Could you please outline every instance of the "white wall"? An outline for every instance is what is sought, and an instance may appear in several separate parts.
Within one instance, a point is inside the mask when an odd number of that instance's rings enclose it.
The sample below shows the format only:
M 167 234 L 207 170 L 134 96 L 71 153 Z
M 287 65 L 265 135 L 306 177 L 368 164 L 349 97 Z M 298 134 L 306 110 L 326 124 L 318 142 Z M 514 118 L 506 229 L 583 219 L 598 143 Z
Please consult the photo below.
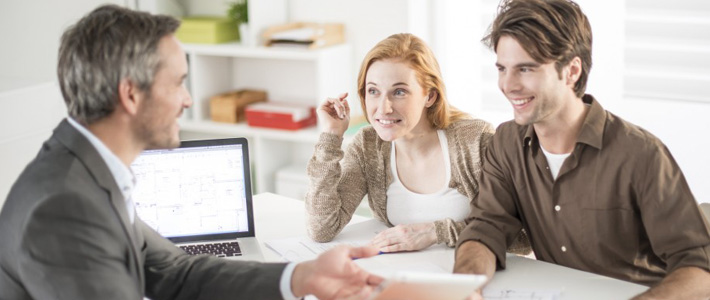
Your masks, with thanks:
M 61 34 L 66 28 L 98 5 L 105 3 L 124 4 L 124 0 L 74 0 L 64 1 L 42 0 L 23 1 L 15 0 L 2 0 L 0 4 L 0 40 L 3 44 L 0 48 L 0 65 L 3 69 L 0 75 L 0 91 L 9 89 L 10 83 L 26 86 L 32 83 L 48 82 L 56 79 L 57 53 Z
M 5 201 L 7 193 L 21 171 L 25 168 L 26 164 L 34 158 L 38 152 L 42 143 L 51 135 L 52 130 L 66 114 L 64 105 L 58 85 L 54 81 L 8 92 L 0 92 L 0 135 L 0 164 L 3 168 L 0 172 L 0 208 Z
M 43 141 L 51 135 L 51 131 L 66 113 L 65 108 L 56 80 L 56 69 L 59 40 L 62 32 L 81 17 L 100 4 L 107 3 L 124 4 L 123 0 L 82 0 L 60 1 L 45 0 L 25 1 L 3 0 L 0 4 L 0 40 L 3 44 L 0 48 L 0 65 L 2 69 L 0 76 L 0 130 L 0 186 L 0 208 L 4 202 L 11 185 L 24 167 L 38 152 Z

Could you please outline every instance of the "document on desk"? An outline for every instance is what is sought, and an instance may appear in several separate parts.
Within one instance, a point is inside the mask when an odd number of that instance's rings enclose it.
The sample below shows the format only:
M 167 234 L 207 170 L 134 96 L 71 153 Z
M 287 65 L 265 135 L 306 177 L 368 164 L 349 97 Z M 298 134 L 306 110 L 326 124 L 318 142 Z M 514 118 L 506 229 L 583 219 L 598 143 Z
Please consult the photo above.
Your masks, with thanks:
M 266 246 L 281 256 L 286 260 L 292 262 L 297 262 L 314 259 L 321 253 L 340 245 L 346 245 L 355 247 L 367 245 L 376 234 L 388 227 L 378 220 L 373 219 L 366 221 L 346 226 L 343 230 L 333 241 L 325 243 L 319 243 L 312 241 L 309 237 L 304 236 L 275 240 L 265 242 Z
M 489 300 L 556 300 L 560 299 L 561 291 L 557 290 L 527 290 L 505 289 L 496 289 L 484 288 L 482 294 L 484 299 Z

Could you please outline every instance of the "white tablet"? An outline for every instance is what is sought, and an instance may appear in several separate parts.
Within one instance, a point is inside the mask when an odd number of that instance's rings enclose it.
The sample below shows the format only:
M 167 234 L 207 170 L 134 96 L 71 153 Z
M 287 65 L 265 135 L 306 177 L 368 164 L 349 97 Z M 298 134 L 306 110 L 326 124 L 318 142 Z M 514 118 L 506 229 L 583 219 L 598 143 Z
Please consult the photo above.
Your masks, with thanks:
M 487 277 L 483 275 L 452 274 L 440 273 L 406 272 L 397 272 L 394 276 L 385 280 L 372 295 L 371 299 L 376 300 L 399 300 L 403 299 L 412 300 L 429 300 L 433 299 L 442 300 L 462 300 L 473 294 L 474 291 L 479 288 L 487 281 Z

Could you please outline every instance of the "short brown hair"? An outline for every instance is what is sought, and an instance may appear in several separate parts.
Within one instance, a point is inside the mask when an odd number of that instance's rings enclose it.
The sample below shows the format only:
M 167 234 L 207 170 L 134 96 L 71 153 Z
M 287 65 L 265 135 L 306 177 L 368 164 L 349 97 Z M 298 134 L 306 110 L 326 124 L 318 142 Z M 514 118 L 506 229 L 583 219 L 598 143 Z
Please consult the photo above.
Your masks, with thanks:
M 446 129 L 452 122 L 470 117 L 469 115 L 451 106 L 447 101 L 445 88 L 438 63 L 431 50 L 423 40 L 409 33 L 393 34 L 381 41 L 372 49 L 368 52 L 361 65 L 358 77 L 358 93 L 360 97 L 362 109 L 366 112 L 365 102 L 366 76 L 370 66 L 377 61 L 391 59 L 402 61 L 408 64 L 416 73 L 418 82 L 427 93 L 435 92 L 437 98 L 432 106 L 427 109 L 427 118 L 436 129 Z
M 498 15 L 492 23 L 488 33 L 481 41 L 496 52 L 498 40 L 503 36 L 509 36 L 515 39 L 537 63 L 544 63 L 555 62 L 556 69 L 561 78 L 562 67 L 568 64 L 575 57 L 579 57 L 582 64 L 581 74 L 574 87 L 575 95 L 581 98 L 585 93 L 588 76 L 592 65 L 592 35 L 590 23 L 576 2 L 565 0 L 504 0 L 499 7 Z
M 171 16 L 157 15 L 135 11 L 114 5 L 103 5 L 94 10 L 65 31 L 61 38 L 57 72 L 60 86 L 69 116 L 84 124 L 90 124 L 112 113 L 118 102 L 118 87 L 121 80 L 128 78 L 149 95 L 154 77 L 161 65 L 158 49 L 159 42 L 163 37 L 174 33 L 181 23 Z

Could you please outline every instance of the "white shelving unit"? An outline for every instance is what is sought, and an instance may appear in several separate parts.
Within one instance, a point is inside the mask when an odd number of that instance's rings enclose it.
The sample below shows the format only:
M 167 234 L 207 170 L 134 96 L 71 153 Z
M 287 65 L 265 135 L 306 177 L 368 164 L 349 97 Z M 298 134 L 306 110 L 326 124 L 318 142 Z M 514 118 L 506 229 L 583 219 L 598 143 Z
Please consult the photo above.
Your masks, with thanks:
M 266 90 L 268 94 L 268 101 L 297 103 L 317 106 L 326 98 L 347 91 L 354 96 L 355 84 L 352 62 L 351 45 L 343 44 L 315 50 L 294 48 L 245 47 L 237 44 L 203 45 L 185 44 L 184 48 L 188 56 L 189 65 L 188 84 L 194 103 L 181 121 L 181 134 L 183 139 L 222 137 L 244 137 L 249 138 L 255 193 L 276 191 L 276 174 L 280 169 L 301 170 L 304 178 L 307 161 L 311 156 L 320 131 L 315 127 L 294 131 L 249 127 L 246 123 L 232 124 L 214 122 L 209 119 L 209 98 L 217 94 L 237 89 L 250 88 Z M 301 192 L 294 192 L 291 197 L 302 198 Z

